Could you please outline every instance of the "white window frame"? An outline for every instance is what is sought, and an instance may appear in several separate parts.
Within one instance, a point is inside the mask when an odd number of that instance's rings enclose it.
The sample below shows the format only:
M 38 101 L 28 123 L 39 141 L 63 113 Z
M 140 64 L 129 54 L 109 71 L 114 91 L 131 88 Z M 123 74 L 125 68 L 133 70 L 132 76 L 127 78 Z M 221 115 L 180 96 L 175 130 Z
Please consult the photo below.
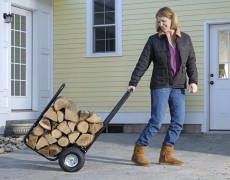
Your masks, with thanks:
M 120 0 L 115 0 L 115 31 L 116 35 L 115 46 L 115 52 L 99 53 L 97 53 L 93 52 L 93 10 L 93 5 L 94 1 L 92 0 L 87 0 L 86 3 L 86 57 L 95 57 L 114 56 L 122 56 L 122 1 Z

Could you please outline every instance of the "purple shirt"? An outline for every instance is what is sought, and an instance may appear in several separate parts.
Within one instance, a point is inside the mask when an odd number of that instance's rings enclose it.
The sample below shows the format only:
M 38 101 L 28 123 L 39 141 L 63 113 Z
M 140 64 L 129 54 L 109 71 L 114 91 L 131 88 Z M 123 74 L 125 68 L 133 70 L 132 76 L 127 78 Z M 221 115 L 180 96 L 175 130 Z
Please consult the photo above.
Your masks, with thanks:
M 180 64 L 180 57 L 179 52 L 177 48 L 172 46 L 172 45 L 169 44 L 170 54 L 171 59 L 170 57 L 170 63 L 172 71 L 172 75 L 175 76 L 177 74 L 178 70 L 178 69 L 180 65 L 179 62 Z

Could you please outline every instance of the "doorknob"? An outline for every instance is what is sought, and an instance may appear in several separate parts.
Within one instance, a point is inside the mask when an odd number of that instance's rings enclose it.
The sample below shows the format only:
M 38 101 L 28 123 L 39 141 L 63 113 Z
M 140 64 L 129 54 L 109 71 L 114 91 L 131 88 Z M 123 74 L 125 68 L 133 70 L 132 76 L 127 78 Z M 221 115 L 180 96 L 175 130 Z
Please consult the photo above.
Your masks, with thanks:
M 214 83 L 214 81 L 210 81 L 210 85 L 213 85 Z

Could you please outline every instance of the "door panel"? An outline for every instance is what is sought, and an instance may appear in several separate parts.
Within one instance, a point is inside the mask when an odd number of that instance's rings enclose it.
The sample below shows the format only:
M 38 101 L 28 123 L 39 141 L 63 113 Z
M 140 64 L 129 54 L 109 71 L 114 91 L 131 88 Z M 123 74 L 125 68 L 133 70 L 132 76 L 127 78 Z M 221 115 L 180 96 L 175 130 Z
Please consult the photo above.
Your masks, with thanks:
M 210 130 L 230 130 L 230 70 L 229 72 L 230 64 L 230 24 L 224 24 L 222 25 L 212 25 L 210 31 Z
M 31 94 L 31 79 L 32 71 L 31 73 L 32 59 L 32 49 L 31 51 L 32 43 L 32 12 L 23 9 L 12 7 L 12 12 L 14 20 L 11 26 L 11 100 L 12 104 L 11 109 L 15 110 L 24 109 L 31 109 L 32 105 Z

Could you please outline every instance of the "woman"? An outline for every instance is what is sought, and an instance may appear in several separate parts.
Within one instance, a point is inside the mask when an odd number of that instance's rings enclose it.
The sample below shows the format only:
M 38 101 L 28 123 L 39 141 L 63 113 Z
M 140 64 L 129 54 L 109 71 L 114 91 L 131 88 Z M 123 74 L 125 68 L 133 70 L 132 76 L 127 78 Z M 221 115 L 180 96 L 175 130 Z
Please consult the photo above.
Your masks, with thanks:
M 144 156 L 146 146 L 148 146 L 152 138 L 160 129 L 164 119 L 166 110 L 168 104 L 170 109 L 171 121 L 161 148 L 159 164 L 176 165 L 183 165 L 183 162 L 172 157 L 174 146 L 183 128 L 185 112 L 185 90 L 187 87 L 187 75 L 188 77 L 188 89 L 190 93 L 197 93 L 198 74 L 197 71 L 195 54 L 191 40 L 189 36 L 179 30 L 177 17 L 174 11 L 168 7 L 164 7 L 159 10 L 156 15 L 156 27 L 157 33 L 149 37 L 149 38 L 142 52 L 131 77 L 128 87 L 128 91 L 134 90 L 141 78 L 152 62 L 153 62 L 153 68 L 150 86 L 151 92 L 151 117 L 148 123 L 140 135 L 135 145 L 133 154 L 131 159 L 136 165 L 147 166 L 151 164 Z

